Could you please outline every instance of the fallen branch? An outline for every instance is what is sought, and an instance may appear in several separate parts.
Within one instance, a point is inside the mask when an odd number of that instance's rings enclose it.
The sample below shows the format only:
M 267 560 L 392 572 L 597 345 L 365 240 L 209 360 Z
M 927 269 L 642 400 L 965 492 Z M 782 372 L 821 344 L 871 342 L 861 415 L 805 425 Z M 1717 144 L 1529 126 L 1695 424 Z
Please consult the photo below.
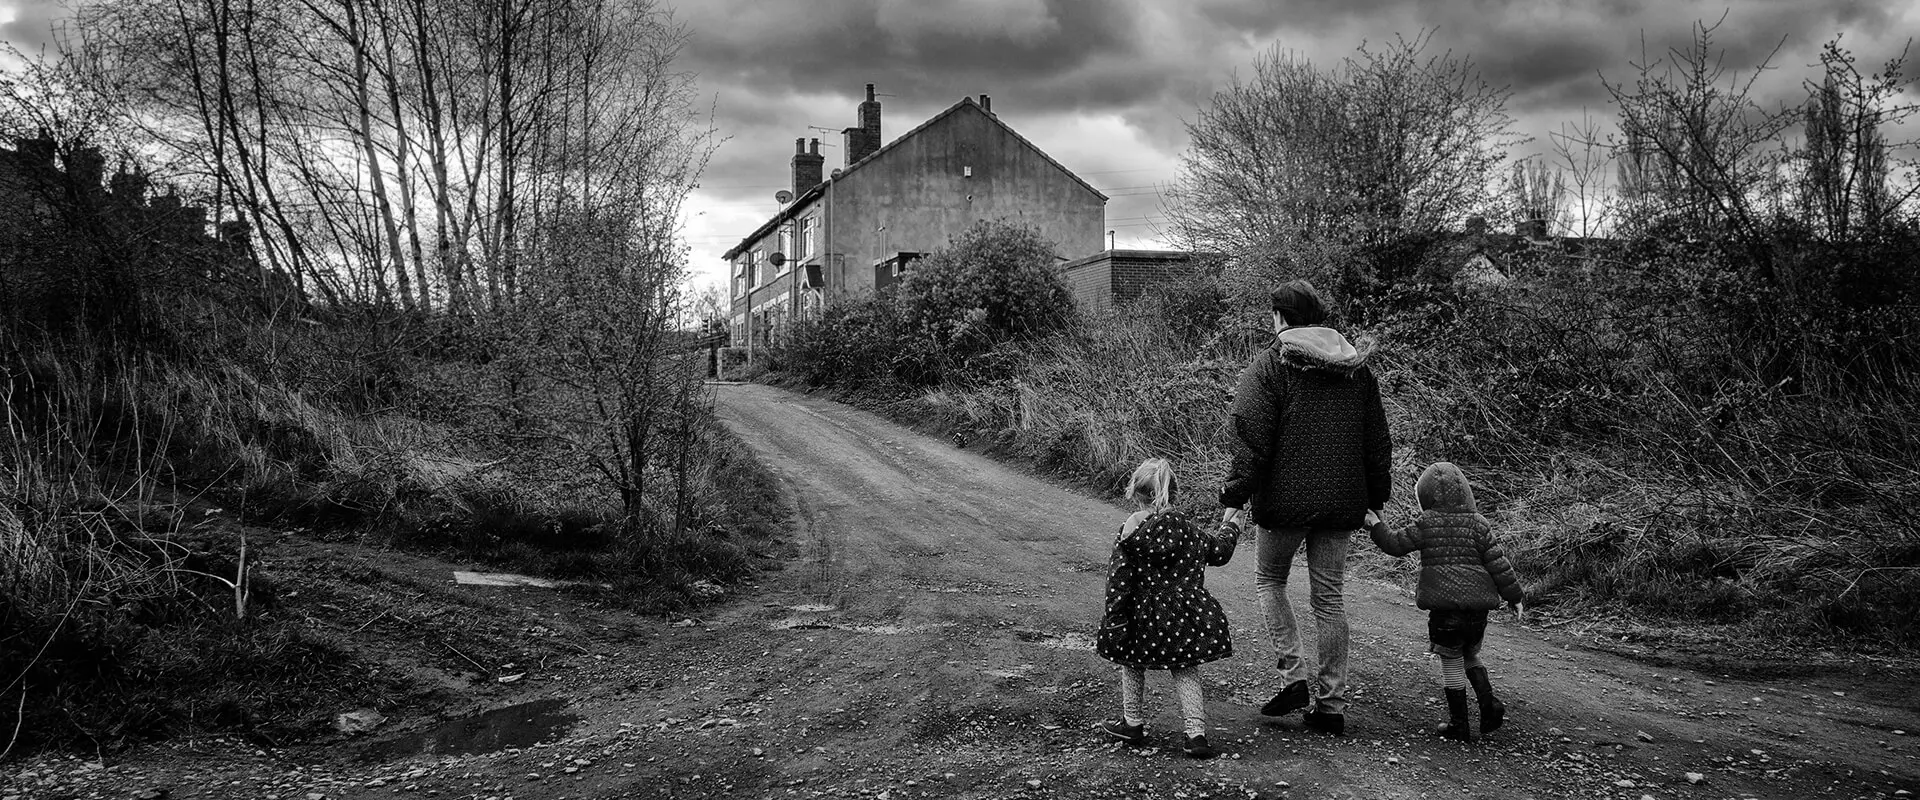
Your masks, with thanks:
M 353 633 L 357 634 L 366 628 L 374 622 L 385 616 L 389 613 L 390 609 L 384 609 L 363 623 L 358 627 L 354 629 Z
M 447 642 L 442 639 L 441 644 L 445 647 L 471 664 L 483 674 L 489 674 L 489 670 L 467 655 Z

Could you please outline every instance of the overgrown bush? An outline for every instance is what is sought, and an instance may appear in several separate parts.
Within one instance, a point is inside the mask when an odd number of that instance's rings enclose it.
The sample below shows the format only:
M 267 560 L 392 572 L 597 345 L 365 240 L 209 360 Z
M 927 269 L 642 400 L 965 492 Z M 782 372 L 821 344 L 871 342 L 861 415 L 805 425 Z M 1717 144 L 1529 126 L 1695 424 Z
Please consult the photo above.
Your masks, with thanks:
M 1229 449 L 1224 436 L 1227 410 L 1239 371 L 1253 351 L 1272 337 L 1248 329 L 1225 306 L 1224 291 L 1210 281 L 1198 281 L 1178 291 L 1148 295 L 1133 305 L 1067 334 L 1004 348 L 1014 352 L 1006 361 L 1014 368 L 994 381 L 949 386 L 923 393 L 915 403 L 967 437 L 995 440 L 1009 453 L 1114 490 L 1143 458 L 1172 456 L 1186 488 L 1181 505 L 1197 509 L 1212 501 L 1212 490 L 1225 475 Z
M 1760 621 L 1775 627 L 1884 641 L 1913 641 L 1920 575 L 1910 568 L 1920 540 L 1907 509 L 1920 500 L 1920 430 L 1915 375 L 1912 321 L 1869 313 L 1865 321 L 1808 291 L 1781 314 L 1801 320 L 1808 341 L 1793 350 L 1826 356 L 1778 379 L 1767 357 L 1780 343 L 1750 339 L 1752 321 L 1725 297 L 1738 275 L 1712 262 L 1723 254 L 1688 245 L 1645 242 L 1633 246 L 1538 260 L 1507 287 L 1400 287 L 1376 331 L 1384 342 L 1382 376 L 1397 414 L 1397 442 L 1427 460 L 1450 459 L 1466 465 L 1514 536 L 1515 558 L 1548 595 L 1680 617 Z M 1891 341 L 1832 347 L 1831 332 L 1859 330 L 1868 324 L 1887 333 Z M 1876 372 L 1859 373 L 1851 359 L 1875 353 Z
M 1075 319 L 1072 296 L 1053 269 L 1055 250 L 1035 229 L 1003 221 L 978 221 L 942 248 L 914 263 L 906 277 L 886 294 L 832 305 L 820 318 L 796 323 L 780 357 L 783 369 L 815 385 L 836 384 L 884 393 L 943 384 L 971 385 L 994 381 L 1012 370 L 1018 343 L 1038 341 L 1071 328 Z
M 751 571 L 752 555 L 778 524 L 773 480 L 696 404 L 687 422 L 700 426 L 685 459 L 656 466 L 655 514 L 629 522 L 615 497 L 563 466 L 565 451 L 515 443 L 512 417 L 461 408 L 461 426 L 421 422 L 413 397 L 486 409 L 483 366 L 425 349 L 432 337 L 400 335 L 393 383 L 380 388 L 350 380 L 358 333 L 297 324 L 283 329 L 259 326 L 243 348 L 230 328 L 200 341 L 209 349 L 165 356 L 85 341 L 13 339 L 0 355 L 0 517 L 0 638 L 0 674 L 27 697 L 21 746 L 152 737 L 207 730 L 247 731 L 280 740 L 324 730 L 323 709 L 388 705 L 420 688 L 364 679 L 365 666 L 351 650 L 255 612 L 274 598 L 274 576 L 258 568 L 260 546 L 242 551 L 245 524 L 305 528 L 425 549 L 510 570 L 614 584 L 607 597 L 640 610 L 674 609 L 711 598 L 698 582 L 737 583 Z M 676 509 L 674 470 L 684 470 L 689 502 Z M 383 402 L 350 395 L 367 390 L 389 393 Z
M 1411 478 L 1428 462 L 1451 459 L 1467 468 L 1496 527 L 1544 607 L 1618 609 L 1667 618 L 1737 623 L 1771 634 L 1812 634 L 1873 644 L 1916 640 L 1919 538 L 1911 511 L 1920 501 L 1920 382 L 1909 376 L 1852 396 L 1760 381 L 1737 330 L 1705 286 L 1715 272 L 1698 261 L 1712 253 L 1684 243 L 1643 243 L 1633 248 L 1531 257 L 1510 263 L 1515 281 L 1505 286 L 1405 281 L 1385 286 L 1362 314 L 1374 324 L 1347 334 L 1373 343 L 1396 442 L 1396 500 L 1388 516 L 1403 523 L 1411 513 Z M 1238 371 L 1272 338 L 1259 328 L 1265 315 L 1228 310 L 1205 336 L 1181 328 L 1212 290 L 1194 288 L 1151 298 L 1066 336 L 1017 346 L 1016 370 L 997 381 L 929 389 L 914 401 L 915 412 L 1060 472 L 1115 489 L 1131 466 L 1149 455 L 1172 457 L 1188 490 L 1181 505 L 1205 515 L 1226 464 L 1226 413 Z M 1408 564 L 1389 563 L 1377 573 L 1410 580 Z
M 795 322 L 783 355 L 791 372 L 813 385 L 839 385 L 875 388 L 894 383 L 898 378 L 896 362 L 902 351 L 900 344 L 905 332 L 894 298 L 890 296 L 877 296 L 837 304 L 827 308 L 819 318 Z

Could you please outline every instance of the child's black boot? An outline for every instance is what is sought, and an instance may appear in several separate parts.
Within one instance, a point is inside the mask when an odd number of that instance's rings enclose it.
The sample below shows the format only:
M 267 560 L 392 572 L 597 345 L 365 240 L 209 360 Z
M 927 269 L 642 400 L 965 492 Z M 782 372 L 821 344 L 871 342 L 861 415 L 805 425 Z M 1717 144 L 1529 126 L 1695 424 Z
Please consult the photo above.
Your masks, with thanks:
M 1481 720 L 1480 731 L 1482 735 L 1488 734 L 1502 726 L 1506 709 L 1504 703 L 1494 694 L 1486 668 L 1482 665 L 1466 669 L 1466 675 L 1478 700 Z
M 1444 738 L 1464 742 L 1473 742 L 1473 737 L 1468 712 L 1466 689 L 1444 689 L 1451 722 L 1439 729 L 1439 734 Z

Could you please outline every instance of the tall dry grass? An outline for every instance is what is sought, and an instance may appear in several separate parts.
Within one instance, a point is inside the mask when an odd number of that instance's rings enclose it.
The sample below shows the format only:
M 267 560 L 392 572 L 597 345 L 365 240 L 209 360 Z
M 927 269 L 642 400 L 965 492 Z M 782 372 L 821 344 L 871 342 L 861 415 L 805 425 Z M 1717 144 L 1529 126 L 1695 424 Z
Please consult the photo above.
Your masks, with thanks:
M 77 739 L 102 743 L 179 731 L 183 725 L 247 729 L 278 736 L 314 724 L 317 709 L 372 702 L 396 691 L 392 680 L 360 681 L 342 649 L 257 613 L 259 602 L 272 600 L 272 577 L 257 572 L 258 551 L 249 551 L 243 528 L 208 525 L 214 505 L 245 509 L 268 487 L 273 497 L 324 497 L 343 481 L 344 471 L 331 453 L 357 447 L 392 448 L 396 443 L 359 441 L 287 390 L 264 386 L 238 367 L 202 372 L 182 364 L 124 351 L 50 344 L 7 352 L 0 361 L 0 411 L 8 434 L 0 449 L 0 612 L 0 664 L 16 730 L 4 747 L 49 745 Z M 281 484 L 305 469 L 317 477 L 297 492 Z
M 367 332 L 301 325 L 256 328 L 252 338 L 225 327 L 204 352 L 165 354 L 72 341 L 43 341 L 0 351 L 0 612 L 0 710 L 13 725 L 0 726 L 0 748 L 161 736 L 187 731 L 244 730 L 281 738 L 307 736 L 325 725 L 323 710 L 386 704 L 412 690 L 394 680 L 366 681 L 353 647 L 309 634 L 272 614 L 277 575 L 258 567 L 262 553 L 244 538 L 251 525 L 424 550 L 511 570 L 609 583 L 606 599 L 645 611 L 680 608 L 711 599 L 714 587 L 746 580 L 781 518 L 773 479 L 695 403 L 683 415 L 694 445 L 658 470 L 686 466 L 689 503 L 663 497 L 643 520 L 622 520 L 618 500 L 533 442 L 514 433 L 525 426 L 492 411 L 473 360 L 404 341 L 364 358 Z M 653 482 L 670 496 L 675 476 L 662 473 Z
M 1828 393 L 1762 383 L 1727 356 L 1738 345 L 1711 315 L 1691 307 L 1684 283 L 1649 292 L 1646 281 L 1622 280 L 1603 266 L 1540 276 L 1504 288 L 1431 286 L 1390 294 L 1369 310 L 1370 326 L 1347 334 L 1372 342 L 1396 443 L 1393 522 L 1412 519 L 1412 479 L 1425 464 L 1446 459 L 1464 466 L 1508 550 L 1542 604 L 1575 614 L 1606 610 L 1652 618 L 1733 623 L 1755 633 L 1815 636 L 1868 648 L 1920 642 L 1920 383 L 1913 375 L 1887 381 L 1871 392 Z M 969 439 L 988 438 L 1004 451 L 1115 491 L 1131 467 L 1150 455 L 1173 458 L 1189 491 L 1180 505 L 1206 515 L 1227 463 L 1226 414 L 1237 372 L 1268 341 L 1262 312 L 1216 305 L 1196 316 L 1191 298 L 1176 292 L 1046 341 L 1022 345 L 1002 358 L 1010 368 L 1000 380 L 935 388 L 910 400 L 913 415 L 932 415 Z M 1413 565 L 1360 551 L 1371 574 L 1410 581 Z
M 1149 456 L 1174 458 L 1183 487 L 1178 505 L 1197 511 L 1209 505 L 1228 468 L 1227 412 L 1240 368 L 1272 337 L 1235 309 L 1217 288 L 1205 284 L 1153 296 L 1134 308 L 1086 322 L 1063 335 L 1010 347 L 1003 360 L 1009 368 L 999 380 L 970 385 L 952 384 L 919 394 L 912 403 L 970 439 L 987 438 L 1009 453 L 1116 492 L 1131 470 Z

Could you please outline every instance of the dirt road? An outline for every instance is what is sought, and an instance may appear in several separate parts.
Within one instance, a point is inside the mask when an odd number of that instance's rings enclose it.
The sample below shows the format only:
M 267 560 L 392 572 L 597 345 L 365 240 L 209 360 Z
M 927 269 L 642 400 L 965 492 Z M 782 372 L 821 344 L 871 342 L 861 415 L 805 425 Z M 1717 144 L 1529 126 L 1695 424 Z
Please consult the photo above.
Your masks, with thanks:
M 171 797 L 368 797 L 559 798 L 697 797 L 1596 798 L 1886 797 L 1920 790 L 1920 702 L 1910 673 L 1889 678 L 1871 663 L 1755 678 L 1700 673 L 1596 650 L 1574 635 L 1498 621 L 1488 638 L 1488 662 L 1511 707 L 1508 727 L 1475 746 L 1443 742 L 1425 733 L 1440 714 L 1423 646 L 1424 618 L 1398 588 L 1360 581 L 1348 587 L 1354 634 L 1350 735 L 1336 740 L 1256 713 L 1276 687 L 1252 589 L 1251 541 L 1228 567 L 1208 571 L 1209 587 L 1225 604 L 1240 655 L 1203 669 L 1219 760 L 1198 763 L 1179 757 L 1176 718 L 1164 674 L 1149 679 L 1157 748 L 1133 752 L 1102 740 L 1092 726 L 1117 712 L 1114 672 L 1091 652 L 1111 534 L 1126 511 L 852 408 L 759 385 L 720 387 L 721 417 L 776 469 L 796 507 L 797 561 L 695 621 L 639 620 L 620 644 L 594 643 L 579 667 L 520 698 L 546 702 L 381 738 L 375 745 L 321 746 L 269 754 L 240 747 L 174 748 L 125 768 L 119 790 L 171 781 Z

